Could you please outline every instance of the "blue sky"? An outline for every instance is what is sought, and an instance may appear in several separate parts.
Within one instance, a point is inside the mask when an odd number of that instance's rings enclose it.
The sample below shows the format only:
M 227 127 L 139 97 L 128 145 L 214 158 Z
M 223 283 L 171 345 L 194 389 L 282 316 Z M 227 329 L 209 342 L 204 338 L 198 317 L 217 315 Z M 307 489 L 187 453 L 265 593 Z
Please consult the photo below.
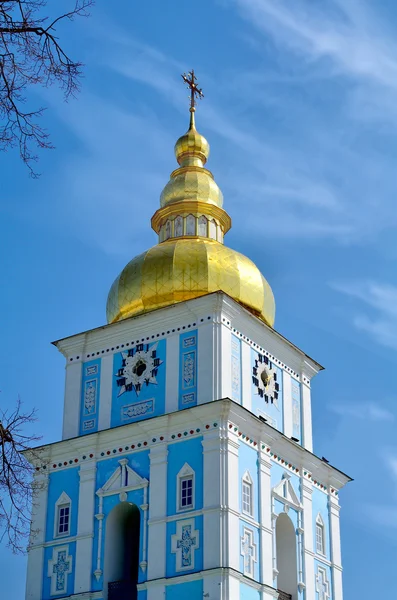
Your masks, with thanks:
M 157 242 L 149 223 L 170 172 L 174 169 L 173 144 L 188 126 L 187 95 L 179 75 L 194 66 L 206 97 L 197 110 L 198 127 L 211 143 L 210 167 L 225 196 L 225 206 L 235 223 L 225 242 L 253 259 L 271 283 L 277 302 L 276 329 L 327 367 L 313 382 L 314 450 L 356 479 L 340 494 L 345 598 L 366 600 L 390 595 L 390 580 L 379 574 L 393 572 L 397 547 L 397 484 L 396 393 L 394 389 L 397 343 L 397 213 L 396 209 L 397 103 L 397 41 L 396 8 L 391 0 L 376 2 L 368 0 L 229 0 L 120 2 L 115 12 L 114 5 L 98 0 L 89 20 L 79 20 L 63 31 L 70 52 L 87 64 L 81 93 L 76 100 L 65 104 L 56 90 L 37 91 L 30 101 L 49 105 L 42 122 L 50 131 L 57 150 L 40 155 L 41 179 L 32 180 L 14 152 L 1 156 L 0 242 L 2 249 L 1 404 L 12 405 L 19 393 L 26 406 L 39 408 L 38 430 L 46 443 L 60 439 L 65 362 L 49 341 L 104 324 L 107 291 L 116 275 L 130 258 Z M 17 600 L 24 598 L 25 561 L 0 548 L 3 593 Z

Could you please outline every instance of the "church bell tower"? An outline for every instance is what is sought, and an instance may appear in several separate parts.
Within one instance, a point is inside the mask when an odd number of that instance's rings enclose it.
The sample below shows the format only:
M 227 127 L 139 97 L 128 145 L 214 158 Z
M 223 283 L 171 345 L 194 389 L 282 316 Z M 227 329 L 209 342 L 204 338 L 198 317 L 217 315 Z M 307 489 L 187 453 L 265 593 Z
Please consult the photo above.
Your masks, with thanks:
M 223 196 L 206 164 L 210 145 L 195 127 L 196 98 L 203 96 L 193 71 L 182 77 L 191 93 L 189 130 L 174 145 L 178 167 L 171 174 L 150 224 L 159 237 L 158 244 L 130 261 L 112 284 L 107 301 L 107 325 L 54 342 L 67 361 L 62 441 L 42 447 L 39 462 L 34 462 L 37 497 L 32 517 L 32 534 L 29 547 L 26 600 L 76 599 L 83 600 L 342 600 L 342 574 L 339 520 L 339 490 L 351 479 L 312 453 L 311 380 L 323 367 L 274 330 L 275 301 L 269 284 L 251 260 L 223 244 L 232 221 L 223 207 Z

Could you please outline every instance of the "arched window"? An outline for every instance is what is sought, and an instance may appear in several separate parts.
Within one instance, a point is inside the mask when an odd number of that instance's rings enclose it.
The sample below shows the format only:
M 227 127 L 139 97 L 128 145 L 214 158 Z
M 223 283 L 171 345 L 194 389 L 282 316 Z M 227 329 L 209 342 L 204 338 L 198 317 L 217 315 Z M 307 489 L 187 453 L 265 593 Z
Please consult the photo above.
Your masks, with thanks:
M 63 492 L 55 504 L 54 537 L 64 537 L 70 535 L 71 525 L 71 505 L 72 505 L 70 497 L 64 492 Z
M 319 513 L 316 518 L 316 532 L 315 530 L 316 536 L 315 542 L 316 546 L 316 551 L 318 554 L 325 555 L 325 536 L 324 523 L 320 514 L 321 513 Z
M 171 222 L 169 219 L 166 223 L 165 230 L 165 240 L 169 239 L 171 236 Z
M 207 223 L 208 223 L 207 219 L 204 215 L 200 217 L 198 221 L 198 235 L 203 237 L 207 237 Z
M 190 215 L 187 216 L 186 221 L 186 235 L 196 235 L 196 230 L 195 232 L 196 226 L 196 220 L 194 216 L 190 214 Z
M 185 463 L 177 476 L 177 512 L 194 509 L 195 501 L 195 473 L 188 463 Z
M 216 223 L 214 219 L 212 219 L 209 223 L 209 237 L 212 239 L 216 240 L 217 234 L 217 228 Z
M 297 600 L 298 596 L 297 563 L 296 534 L 294 526 L 289 516 L 285 513 L 281 513 L 278 517 L 276 523 L 276 542 L 277 588 L 279 592 L 283 592 L 285 596 L 290 594 L 291 600 Z
M 183 235 L 183 220 L 181 216 L 177 216 L 174 222 L 174 235 L 175 237 L 179 237 Z
M 104 599 L 109 600 L 114 600 L 127 597 L 132 600 L 137 600 L 137 588 L 139 564 L 140 518 L 140 512 L 137 506 L 128 502 L 120 502 L 111 510 L 106 519 L 106 526 L 104 556 Z
M 242 479 L 242 512 L 247 515 L 253 516 L 253 483 L 250 475 L 248 471 L 246 471 Z

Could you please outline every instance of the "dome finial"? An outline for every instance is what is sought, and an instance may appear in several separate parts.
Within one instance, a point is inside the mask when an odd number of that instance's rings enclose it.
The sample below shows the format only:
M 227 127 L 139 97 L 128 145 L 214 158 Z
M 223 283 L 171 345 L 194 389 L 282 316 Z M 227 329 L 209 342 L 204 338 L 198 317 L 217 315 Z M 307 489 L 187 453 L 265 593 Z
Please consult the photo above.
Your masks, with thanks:
M 202 99 L 204 96 L 202 89 L 197 86 L 197 78 L 194 73 L 193 69 L 187 73 L 189 74 L 184 73 L 181 77 L 190 90 L 190 123 L 189 130 L 195 130 L 195 120 L 194 116 L 196 103 L 196 99 Z

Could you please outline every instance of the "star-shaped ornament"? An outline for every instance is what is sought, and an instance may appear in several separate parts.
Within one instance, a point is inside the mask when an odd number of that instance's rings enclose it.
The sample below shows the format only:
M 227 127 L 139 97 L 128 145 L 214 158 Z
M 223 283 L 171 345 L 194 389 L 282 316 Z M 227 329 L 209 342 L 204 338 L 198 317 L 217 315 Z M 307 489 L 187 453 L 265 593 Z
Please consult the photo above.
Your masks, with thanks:
M 120 388 L 118 397 L 125 393 L 134 390 L 138 397 L 143 386 L 151 384 L 157 385 L 157 379 L 156 379 L 158 367 L 164 362 L 156 356 L 157 342 L 150 347 L 146 344 L 146 350 L 143 344 L 138 345 L 134 348 L 122 353 L 122 366 L 118 371 L 116 375 L 118 378 L 117 383 Z

